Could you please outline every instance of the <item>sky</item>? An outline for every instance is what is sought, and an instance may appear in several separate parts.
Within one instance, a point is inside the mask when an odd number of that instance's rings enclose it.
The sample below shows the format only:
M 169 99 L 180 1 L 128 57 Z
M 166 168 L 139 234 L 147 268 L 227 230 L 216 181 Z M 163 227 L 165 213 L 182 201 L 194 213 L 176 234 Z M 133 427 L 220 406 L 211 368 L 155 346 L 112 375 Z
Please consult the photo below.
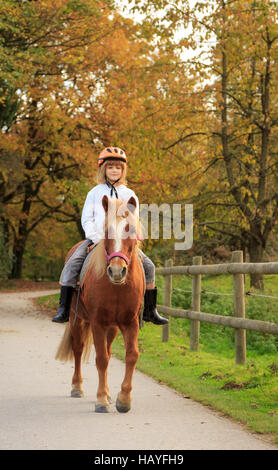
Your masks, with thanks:
M 115 0 L 115 4 L 123 16 L 130 18 L 139 23 L 144 19 L 145 15 L 141 13 L 134 13 L 130 11 L 134 4 L 134 0 L 131 4 L 128 0 Z M 181 54 L 181 60 L 184 61 L 189 60 L 197 56 L 201 52 L 201 48 L 195 50 L 189 49 L 185 49 Z M 177 40 L 185 35 L 189 34 L 191 28 L 182 28 L 175 33 L 175 39 Z M 198 0 L 188 0 L 193 9 Z M 204 48 L 202 46 L 202 51 Z M 204 44 L 201 45 L 204 46 Z

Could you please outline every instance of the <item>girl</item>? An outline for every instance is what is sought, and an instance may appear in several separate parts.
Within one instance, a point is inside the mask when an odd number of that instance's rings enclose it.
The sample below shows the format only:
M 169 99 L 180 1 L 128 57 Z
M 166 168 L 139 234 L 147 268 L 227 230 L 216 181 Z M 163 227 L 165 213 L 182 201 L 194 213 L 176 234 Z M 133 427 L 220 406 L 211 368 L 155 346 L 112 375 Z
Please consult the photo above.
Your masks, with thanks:
M 52 321 L 62 323 L 69 320 L 69 314 L 72 297 L 84 261 L 87 255 L 88 245 L 95 244 L 99 242 L 103 237 L 103 226 L 105 218 L 105 213 L 101 202 L 104 195 L 111 197 L 115 197 L 127 202 L 132 195 L 137 201 L 137 214 L 139 217 L 139 202 L 137 197 L 133 191 L 126 186 L 126 173 L 127 169 L 125 152 L 119 148 L 108 147 L 101 152 L 98 158 L 98 162 L 97 181 L 99 184 L 89 191 L 82 212 L 81 223 L 86 235 L 86 240 L 76 250 L 65 265 L 60 277 L 61 291 L 58 314 L 54 317 Z M 160 316 L 156 309 L 157 288 L 155 286 L 155 267 L 151 260 L 140 250 L 141 255 L 143 259 L 143 267 L 145 272 L 146 284 L 146 290 L 144 300 L 143 320 L 147 322 L 149 321 L 158 325 L 163 325 L 169 322 L 167 319 Z

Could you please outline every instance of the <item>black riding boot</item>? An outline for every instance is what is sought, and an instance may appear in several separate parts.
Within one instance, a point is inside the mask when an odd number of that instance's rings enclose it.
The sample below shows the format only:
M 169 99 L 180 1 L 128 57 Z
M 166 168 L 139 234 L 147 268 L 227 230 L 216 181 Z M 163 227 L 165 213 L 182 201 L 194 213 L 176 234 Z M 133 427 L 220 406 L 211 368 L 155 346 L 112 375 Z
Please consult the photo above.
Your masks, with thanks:
M 153 289 L 146 289 L 145 293 L 144 302 L 143 320 L 147 322 L 151 322 L 157 325 L 164 325 L 168 323 L 168 319 L 161 317 L 158 313 L 156 309 L 157 290 L 157 286 Z
M 73 296 L 74 288 L 70 286 L 62 286 L 61 289 L 58 314 L 51 320 L 54 322 L 63 323 L 68 321 L 69 320 L 69 316 L 72 297 Z

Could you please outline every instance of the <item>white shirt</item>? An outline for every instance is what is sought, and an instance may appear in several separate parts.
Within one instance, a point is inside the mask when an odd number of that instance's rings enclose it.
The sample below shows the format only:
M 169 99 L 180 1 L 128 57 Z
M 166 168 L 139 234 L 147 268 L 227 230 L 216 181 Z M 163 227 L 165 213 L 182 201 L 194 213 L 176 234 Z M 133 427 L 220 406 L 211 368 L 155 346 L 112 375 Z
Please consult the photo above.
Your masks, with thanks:
M 86 238 L 91 240 L 95 243 L 99 242 L 100 240 L 104 238 L 104 230 L 105 212 L 102 203 L 103 196 L 106 195 L 110 198 L 111 189 L 105 184 L 99 184 L 90 190 L 86 198 L 84 206 L 82 211 L 81 222 Z M 139 200 L 134 192 L 123 184 L 116 187 L 119 199 L 127 202 L 132 196 L 135 198 L 137 206 L 136 211 L 137 216 L 139 217 Z M 114 192 L 112 198 L 116 198 Z

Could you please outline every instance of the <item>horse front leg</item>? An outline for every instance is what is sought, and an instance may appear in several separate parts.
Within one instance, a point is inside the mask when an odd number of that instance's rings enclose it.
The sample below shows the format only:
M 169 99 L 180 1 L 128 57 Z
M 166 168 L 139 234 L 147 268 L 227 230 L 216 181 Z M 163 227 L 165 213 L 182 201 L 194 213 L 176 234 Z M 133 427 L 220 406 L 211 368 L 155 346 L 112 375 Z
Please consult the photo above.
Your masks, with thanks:
M 139 356 L 138 345 L 138 338 L 139 324 L 137 318 L 133 323 L 127 326 L 121 328 L 123 335 L 125 343 L 126 354 L 125 365 L 125 374 L 124 379 L 121 386 L 121 390 L 118 395 L 116 403 L 116 407 L 119 412 L 124 413 L 129 411 L 131 407 L 131 399 L 132 381 L 133 375 L 137 361 Z
M 112 354 L 112 344 L 116 336 L 118 331 L 118 327 L 117 326 L 113 326 L 109 328 L 107 334 L 107 351 L 109 360 L 109 362 Z M 111 405 L 112 402 L 112 397 L 110 396 L 109 389 L 108 392 L 108 400 Z
M 95 412 L 103 413 L 107 413 L 109 410 L 109 394 L 107 380 L 107 371 L 109 360 L 109 356 L 107 348 L 107 332 L 102 326 L 93 324 L 92 328 L 93 332 L 95 349 L 96 353 L 96 365 L 98 372 L 99 382 L 97 392 L 97 401 L 95 405 Z
M 72 347 L 74 355 L 74 364 L 75 364 L 73 377 L 72 378 L 72 385 L 71 396 L 77 398 L 83 397 L 84 394 L 82 385 L 83 379 L 81 369 L 81 359 L 83 351 L 84 345 L 84 322 L 78 319 L 74 328 L 71 324 L 72 338 Z

